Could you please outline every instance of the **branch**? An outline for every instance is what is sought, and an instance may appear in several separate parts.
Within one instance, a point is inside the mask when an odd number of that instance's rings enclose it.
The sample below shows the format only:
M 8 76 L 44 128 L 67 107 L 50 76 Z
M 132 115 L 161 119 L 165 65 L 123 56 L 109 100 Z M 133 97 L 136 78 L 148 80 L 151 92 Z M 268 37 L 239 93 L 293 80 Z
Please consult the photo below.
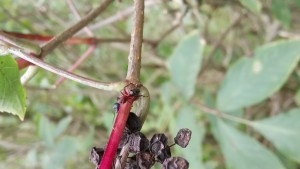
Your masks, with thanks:
M 76 68 L 88 58 L 95 49 L 96 48 L 95 44 L 91 44 L 93 45 L 89 47 L 72 66 L 68 68 L 69 73 L 70 72 L 73 72 Z M 72 0 L 67 0 L 68 5 L 72 12 L 79 21 L 81 18 Z M 64 77 L 60 77 L 55 83 L 53 86 L 53 88 L 56 88 L 65 81 L 65 79 Z M 89 36 L 94 36 L 92 32 L 86 27 L 84 27 L 84 29 Z
M 219 117 L 229 120 L 244 124 L 250 126 L 252 125 L 252 122 L 248 120 L 241 118 L 225 113 L 223 113 L 216 109 L 211 108 L 203 104 L 199 101 L 195 99 L 192 99 L 192 101 L 196 107 L 197 107 L 205 113 L 206 113 Z
M 42 52 L 41 57 L 45 56 L 46 55 L 52 51 L 63 42 L 65 41 L 76 33 L 83 28 L 89 23 L 93 20 L 106 9 L 109 5 L 109 4 L 113 2 L 113 0 L 105 0 L 104 2 L 87 15 L 74 25 L 69 28 L 56 36 L 46 44 L 42 47 Z
M 38 72 L 38 68 L 40 68 L 34 65 L 30 66 L 29 66 L 25 73 L 22 75 L 21 79 L 21 83 L 22 85 L 26 85 L 31 78 L 32 80 L 32 77 Z
M 162 41 L 169 35 L 178 28 L 181 24 L 183 19 L 186 15 L 188 11 L 188 8 L 186 8 L 182 15 L 176 18 L 171 27 L 168 29 L 163 33 L 161 35 L 159 39 L 155 41 L 154 46 L 155 47 L 157 47 L 161 41 Z
M 141 54 L 143 37 L 143 33 L 144 13 L 144 0 L 134 0 L 135 11 L 134 14 L 134 19 L 135 21 L 133 30 L 131 36 L 131 41 L 129 54 L 128 59 L 128 67 L 126 79 L 133 83 L 138 84 L 140 83 L 139 76 L 140 78 L 141 58 Z
M 85 44 L 89 45 L 105 43 L 129 43 L 131 39 L 129 38 L 106 38 L 88 37 L 71 37 L 64 42 L 64 44 L 72 45 L 79 44 Z M 47 35 L 33 34 L 28 34 L 20 33 L 16 32 L 2 31 L 3 32 L 6 34 L 13 36 L 17 38 L 27 39 L 28 40 L 35 41 L 46 42 L 50 40 L 55 36 L 51 35 Z M 150 45 L 154 45 L 156 41 L 155 40 L 147 39 L 143 39 L 143 42 L 148 44 Z M 0 32 L 1 39 L 2 37 L 1 33 Z M 27 41 L 26 41 L 27 43 L 29 42 Z
M 209 53 L 207 57 L 207 61 L 203 64 L 203 66 L 202 70 L 204 70 L 208 65 L 210 58 L 215 55 L 216 52 L 219 47 L 230 31 L 236 26 L 237 26 L 237 25 L 246 14 L 247 13 L 244 13 L 240 15 L 227 27 L 227 29 L 223 31 L 221 35 L 218 39 L 213 45 L 211 52 Z
M 117 42 L 122 43 L 129 43 L 131 39 L 127 38 L 96 38 L 92 37 L 86 38 L 77 37 L 73 37 L 68 39 L 63 43 L 70 45 L 79 44 L 85 44 L 90 45 L 94 44 L 107 43 L 113 43 Z M 29 40 L 34 41 L 46 42 L 52 39 L 53 39 L 54 36 L 52 35 L 48 35 L 30 34 L 26 34 L 15 32 L 14 32 L 2 31 L 7 34 L 15 37 Z M 146 40 L 146 42 L 150 44 L 153 43 L 151 40 Z
M 144 11 L 144 0 L 134 0 L 135 13 L 134 14 L 135 21 L 133 30 L 131 36 L 131 41 L 128 59 L 128 68 L 126 80 L 132 85 L 137 84 L 141 84 L 139 79 L 140 75 L 141 63 L 141 54 L 143 38 L 143 33 Z M 113 129 L 110 135 L 109 140 L 102 159 L 99 166 L 99 169 L 110 169 L 121 137 L 133 102 L 136 99 L 130 100 L 124 103 L 120 102 L 120 108 L 114 124 Z M 149 108 L 150 97 L 147 88 L 141 85 L 140 88 L 140 92 L 138 96 L 139 100 L 138 103 L 139 103 L 137 112 L 136 113 L 140 118 L 143 123 L 147 115 Z M 127 146 L 124 146 L 122 152 L 123 153 L 119 155 L 122 157 L 121 163 L 116 162 L 116 168 L 123 168 L 120 166 L 123 166 L 122 161 L 127 158 L 128 154 Z M 121 97 L 124 97 L 123 92 Z
M 19 49 L 14 47 L 9 47 L 11 48 L 6 49 L 11 53 L 40 67 L 53 73 L 57 74 L 61 76 L 80 83 L 88 86 L 103 90 L 110 91 L 118 91 L 124 87 L 125 83 L 126 82 L 121 82 L 107 83 L 96 81 L 89 79 L 83 77 L 66 71 L 56 67 L 50 65 L 46 63 L 40 59 L 25 53 Z
M 71 11 L 75 17 L 79 20 L 81 19 L 81 16 L 80 16 L 78 11 L 75 6 L 72 0 L 66 0 L 67 3 Z M 92 37 L 93 36 L 94 36 L 92 32 L 88 27 L 85 27 L 83 28 L 84 30 L 87 34 L 87 35 Z
M 95 47 L 97 46 L 93 45 L 89 47 L 82 55 L 68 70 L 68 72 L 73 72 L 83 61 L 84 63 L 84 60 L 88 58 L 95 49 Z M 53 88 L 57 88 L 65 79 L 64 77 L 60 77 L 55 83 L 53 87 Z
M 89 26 L 90 30 L 93 30 L 98 29 L 107 25 L 109 25 L 126 18 L 130 16 L 133 11 L 134 13 L 134 7 L 130 7 L 122 11 L 118 12 L 114 15 L 102 20 L 99 22 L 93 25 Z M 148 7 L 153 6 L 159 4 L 163 2 L 162 0 L 148 0 L 145 2 L 145 6 Z M 76 34 L 78 35 L 83 33 L 83 31 L 80 31 Z

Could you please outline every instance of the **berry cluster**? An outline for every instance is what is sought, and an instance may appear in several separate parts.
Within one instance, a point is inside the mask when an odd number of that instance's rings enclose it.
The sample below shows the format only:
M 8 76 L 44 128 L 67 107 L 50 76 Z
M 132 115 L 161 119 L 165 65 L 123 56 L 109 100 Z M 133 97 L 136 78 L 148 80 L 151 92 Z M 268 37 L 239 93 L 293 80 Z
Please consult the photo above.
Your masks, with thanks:
M 118 159 L 118 156 L 124 146 L 128 143 L 128 149 L 130 153 L 135 154 L 128 158 L 126 162 L 125 169 L 149 169 L 157 162 L 161 163 L 163 169 L 186 169 L 189 167 L 189 163 L 185 159 L 181 157 L 171 157 L 170 147 L 176 144 L 184 148 L 187 146 L 191 137 L 191 131 L 188 129 L 180 129 L 174 139 L 175 144 L 168 146 L 167 141 L 168 139 L 165 134 L 161 133 L 154 134 L 150 140 L 150 142 L 144 134 L 139 131 L 141 127 L 139 119 L 134 112 L 130 112 L 128 119 L 126 123 L 126 127 L 121 140 L 118 147 L 118 151 L 115 160 Z M 104 148 L 96 148 L 94 147 L 91 151 L 90 157 L 90 161 L 94 163 L 97 167 L 101 160 L 104 153 Z
M 184 158 L 180 157 L 171 157 L 171 152 L 170 147 L 174 145 L 176 144 L 183 148 L 187 146 L 190 140 L 192 132 L 188 129 L 180 129 L 174 139 L 175 144 L 171 145 L 168 145 L 168 139 L 165 134 L 161 133 L 157 133 L 153 135 L 149 142 L 148 138 L 141 132 L 140 132 L 142 125 L 138 116 L 134 113 L 130 112 L 127 120 L 125 129 L 124 129 L 122 137 L 118 146 L 116 158 L 115 156 L 114 161 L 119 160 L 120 162 L 120 153 L 123 147 L 127 145 L 128 147 L 128 151 L 132 156 L 126 159 L 125 169 L 149 169 L 157 162 L 161 163 L 163 169 L 188 169 L 189 163 Z M 114 103 L 113 108 L 116 113 L 118 113 L 120 108 L 120 104 L 124 103 L 129 99 L 139 97 L 140 90 L 136 88 L 129 90 L 130 91 L 125 90 L 121 92 L 122 96 L 117 99 L 117 103 Z M 96 169 L 99 165 L 103 156 L 105 148 L 99 148 L 93 147 L 90 153 L 90 161 L 96 165 Z

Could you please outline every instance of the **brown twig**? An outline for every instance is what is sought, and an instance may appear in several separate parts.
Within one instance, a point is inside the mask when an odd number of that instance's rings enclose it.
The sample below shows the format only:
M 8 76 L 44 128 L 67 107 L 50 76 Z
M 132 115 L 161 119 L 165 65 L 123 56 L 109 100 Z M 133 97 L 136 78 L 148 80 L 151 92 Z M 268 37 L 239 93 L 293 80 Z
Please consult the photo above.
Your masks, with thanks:
M 143 37 L 143 33 L 144 15 L 144 0 L 134 0 L 135 11 L 134 14 L 135 21 L 133 30 L 131 36 L 131 41 L 129 54 L 128 59 L 128 67 L 126 79 L 135 84 L 139 84 L 140 83 L 139 76 L 140 78 L 141 58 L 141 54 Z
M 80 16 L 78 11 L 75 6 L 72 0 L 66 0 L 67 3 L 71 11 L 78 21 L 79 20 L 81 19 L 81 16 Z M 94 36 L 92 32 L 88 27 L 85 27 L 83 28 L 84 30 L 87 34 L 87 35 L 92 37 L 93 36 Z
M 131 83 L 138 84 L 140 83 L 139 76 L 140 78 L 141 60 L 141 54 L 143 38 L 143 34 L 144 14 L 144 0 L 134 0 L 134 4 L 135 10 L 134 15 L 135 21 L 133 30 L 131 36 L 131 42 L 129 51 L 128 62 L 128 67 L 126 79 L 130 81 Z M 129 153 L 128 152 L 128 146 L 124 146 L 120 155 L 120 161 L 118 161 L 115 165 L 115 169 L 119 169 L 123 168 Z M 147 115 L 149 107 L 150 97 L 148 90 L 144 87 L 144 92 L 148 93 L 147 94 L 145 102 L 140 108 L 145 109 L 140 112 L 139 117 L 144 121 Z M 139 102 L 144 102 L 140 100 Z
M 42 47 L 42 57 L 46 55 L 52 51 L 63 42 L 65 41 L 72 36 L 77 32 L 84 27 L 93 20 L 106 9 L 109 5 L 109 4 L 113 2 L 113 0 L 105 0 L 104 2 L 87 15 L 74 25 L 69 28 L 56 36 L 46 44 Z
M 109 25 L 126 18 L 130 16 L 134 11 L 134 7 L 130 7 L 122 11 L 118 12 L 114 15 L 102 20 L 99 22 L 93 25 L 89 26 L 90 30 L 93 30 L 98 29 L 105 26 Z M 145 2 L 145 6 L 148 7 L 158 4 L 162 2 L 161 0 L 149 0 Z M 83 33 L 83 31 L 80 31 L 76 34 L 78 35 Z
M 170 28 L 163 33 L 162 34 L 158 40 L 156 42 L 155 40 L 154 47 L 158 47 L 156 46 L 169 35 L 179 27 L 182 22 L 183 19 L 186 15 L 188 11 L 188 8 L 186 8 L 184 12 L 181 16 L 177 17 L 177 18 Z

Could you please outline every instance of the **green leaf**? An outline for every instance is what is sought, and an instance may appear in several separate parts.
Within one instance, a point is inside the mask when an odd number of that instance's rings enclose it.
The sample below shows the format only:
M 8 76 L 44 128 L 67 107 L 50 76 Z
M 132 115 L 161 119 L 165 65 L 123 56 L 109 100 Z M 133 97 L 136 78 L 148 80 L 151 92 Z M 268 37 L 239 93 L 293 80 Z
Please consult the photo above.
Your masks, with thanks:
M 202 163 L 202 144 L 205 132 L 204 124 L 200 124 L 195 116 L 195 110 L 189 107 L 185 107 L 181 109 L 180 110 L 176 121 L 176 125 L 175 130 L 173 130 L 175 137 L 179 129 L 184 128 L 189 128 L 192 132 L 191 140 L 190 140 L 189 144 L 186 148 L 176 147 L 176 150 L 181 153 L 181 155 L 189 161 L 189 164 L 190 168 L 204 169 L 204 167 Z
M 204 45 L 204 41 L 200 39 L 198 32 L 194 31 L 182 39 L 176 47 L 168 61 L 168 68 L 170 72 L 172 81 L 178 88 L 184 97 L 184 98 L 188 100 L 194 94 L 197 76 L 200 70 Z
M 0 59 L 0 112 L 5 112 L 10 113 L 16 115 L 22 120 L 23 120 L 25 115 L 26 109 L 26 96 L 25 91 L 21 85 L 19 72 L 17 64 L 13 58 L 9 55 L 5 55 L 7 56 L 1 56 Z
M 222 151 L 225 157 L 226 163 L 227 168 L 232 169 L 283 169 L 285 168 L 281 163 L 279 159 L 270 151 L 254 139 L 244 134 L 222 121 L 223 120 L 217 119 L 217 132 L 213 133 L 216 135 L 221 146 Z
M 57 137 L 65 131 L 71 122 L 72 121 L 72 117 L 68 116 L 69 117 L 66 117 L 59 121 L 59 123 L 58 123 L 56 128 L 55 129 L 54 133 L 54 137 Z
M 67 161 L 70 161 L 76 158 L 76 152 L 78 152 L 77 145 L 78 145 L 76 139 L 73 137 L 64 137 L 52 150 L 51 152 L 48 152 L 49 157 L 46 160 L 45 158 L 42 164 L 43 168 L 44 169 L 61 169 L 66 168 L 68 167 L 64 167 L 67 163 Z
M 291 13 L 289 7 L 287 3 L 288 3 L 288 1 L 278 0 L 272 0 L 272 4 L 271 9 L 272 13 L 284 26 L 288 27 L 290 25 L 291 21 Z
M 42 115 L 40 120 L 39 123 L 39 135 L 45 143 L 46 145 L 50 147 L 54 146 L 54 138 L 55 140 L 54 133 L 54 125 L 50 122 L 46 116 Z
M 251 11 L 255 13 L 260 13 L 262 6 L 261 2 L 257 0 L 239 0 L 241 4 L 247 8 Z
M 260 48 L 255 51 L 255 56 L 251 58 L 244 57 L 230 67 L 223 81 L 217 96 L 217 107 L 224 112 L 232 111 L 261 102 L 268 97 L 281 88 L 286 81 L 298 62 L 300 57 L 300 40 L 294 40 L 292 41 L 283 41 L 272 43 Z
M 294 0 L 295 3 L 297 7 L 300 7 L 300 0 Z
M 279 151 L 291 159 L 300 162 L 300 145 L 299 147 L 300 139 L 300 109 L 294 109 L 286 113 L 282 113 L 276 116 L 265 119 L 258 121 L 253 122 L 253 127 L 271 142 L 278 150 Z

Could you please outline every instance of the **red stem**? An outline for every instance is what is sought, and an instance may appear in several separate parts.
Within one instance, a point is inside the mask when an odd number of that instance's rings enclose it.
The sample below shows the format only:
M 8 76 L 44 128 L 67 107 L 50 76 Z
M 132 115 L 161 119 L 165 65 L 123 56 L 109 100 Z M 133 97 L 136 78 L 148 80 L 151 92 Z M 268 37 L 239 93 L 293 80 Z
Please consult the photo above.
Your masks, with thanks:
M 120 107 L 117 115 L 116 120 L 113 127 L 110 137 L 102 159 L 98 168 L 99 169 L 111 169 L 113 161 L 115 157 L 116 152 L 121 138 L 124 130 L 129 113 L 133 103 L 136 98 L 137 97 L 129 97 L 128 100 L 126 99 L 125 103 L 120 103 Z
M 18 58 L 20 59 L 16 59 L 18 60 L 16 61 L 18 65 L 19 69 L 20 70 L 21 70 L 27 67 L 28 66 L 33 64 L 21 58 Z
M 21 70 L 24 68 L 25 68 L 30 65 L 34 65 L 32 63 L 27 61 L 28 60 L 24 60 L 23 58 L 18 58 L 16 61 L 18 65 L 20 71 Z M 30 55 L 34 56 L 35 57 L 37 56 L 33 53 L 30 53 Z
M 6 33 L 10 35 L 14 36 L 18 38 L 21 38 L 36 41 L 46 42 L 52 39 L 55 36 L 50 35 L 46 35 L 30 34 L 26 34 L 15 32 L 11 32 L 3 31 Z M 86 44 L 90 45 L 94 44 L 95 38 L 80 38 L 74 37 L 69 39 L 64 43 L 67 44 L 72 44 L 70 45 L 77 44 Z

